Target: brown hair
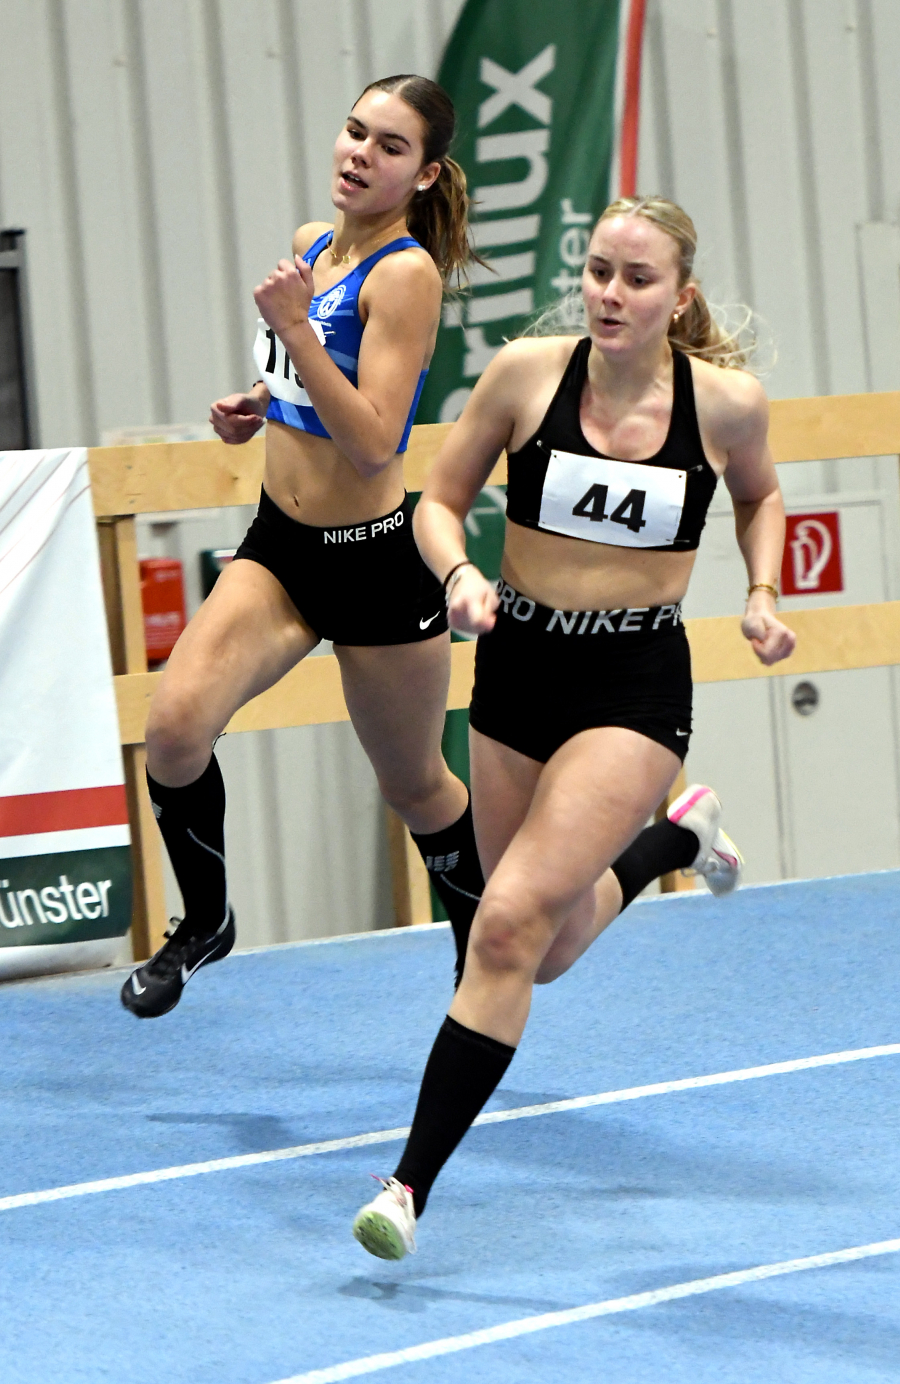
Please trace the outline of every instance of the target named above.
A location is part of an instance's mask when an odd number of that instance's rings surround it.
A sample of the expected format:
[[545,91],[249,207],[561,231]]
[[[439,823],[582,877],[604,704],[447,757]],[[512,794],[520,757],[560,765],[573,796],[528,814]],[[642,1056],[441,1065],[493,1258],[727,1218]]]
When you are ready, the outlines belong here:
[[471,246],[469,238],[468,214],[469,200],[465,174],[461,166],[447,154],[456,129],[456,113],[450,97],[437,83],[416,74],[401,74],[371,82],[362,94],[375,90],[397,95],[419,115],[424,127],[424,163],[439,162],[441,166],[437,180],[424,192],[414,194],[407,219],[410,234],[421,243],[435,262],[446,285],[454,275],[458,287],[465,278],[466,265],[473,260],[482,262]]
[[752,314],[746,308],[744,323],[733,331],[727,331],[716,320],[693,272],[693,267],[697,244],[697,234],[692,220],[682,208],[666,198],[656,195],[643,197],[622,197],[607,206],[597,224],[608,218],[622,216],[640,216],[657,226],[674,240],[678,248],[678,275],[679,289],[692,282],[697,290],[691,304],[668,328],[668,339],[672,347],[725,368],[744,368],[753,352],[756,342],[752,332],[747,332]]

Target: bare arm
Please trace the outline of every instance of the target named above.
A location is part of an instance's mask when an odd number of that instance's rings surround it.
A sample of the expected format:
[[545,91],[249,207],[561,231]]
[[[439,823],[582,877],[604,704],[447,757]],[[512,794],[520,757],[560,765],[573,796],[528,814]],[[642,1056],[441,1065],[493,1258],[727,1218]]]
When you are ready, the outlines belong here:
[[314,290],[312,270],[297,254],[294,261],[281,260],[276,270],[253,293],[262,316],[279,336],[326,430],[363,478],[378,474],[396,454],[440,311],[441,285],[436,269],[421,256],[401,253],[387,257],[374,268],[363,292],[368,313],[359,356],[358,389],[349,382],[316,337],[307,316]]
[[[464,519],[512,434],[515,417],[515,398],[520,371],[521,343],[513,343],[498,353],[478,382],[464,410],[439,453],[413,517],[416,541],[426,562],[441,582],[466,560]],[[486,632],[494,626],[498,599],[493,586],[474,565],[466,565],[452,578],[448,605],[451,627],[474,635]]]
[[[745,377],[740,386],[743,396],[724,423],[728,456],[724,477],[733,501],[737,541],[745,561],[749,588],[760,583],[777,588],[785,537],[785,514],[783,501],[767,439],[768,405],[761,386]],[[796,635],[777,619],[774,593],[758,588],[748,594],[742,630],[761,662],[769,666],[791,655],[796,643]]]

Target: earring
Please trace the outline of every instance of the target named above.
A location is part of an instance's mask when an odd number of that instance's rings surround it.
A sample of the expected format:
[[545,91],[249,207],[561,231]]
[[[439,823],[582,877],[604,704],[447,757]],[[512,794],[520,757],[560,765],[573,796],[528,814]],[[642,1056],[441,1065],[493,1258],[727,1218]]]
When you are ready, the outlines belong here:
[[416,191],[421,192],[425,191],[428,185],[424,184],[419,184]]

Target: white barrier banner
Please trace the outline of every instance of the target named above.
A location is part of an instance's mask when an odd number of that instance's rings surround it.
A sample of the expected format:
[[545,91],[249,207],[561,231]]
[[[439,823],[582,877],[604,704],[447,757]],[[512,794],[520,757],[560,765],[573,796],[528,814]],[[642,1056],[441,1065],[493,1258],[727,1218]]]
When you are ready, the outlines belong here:
[[0,453],[0,977],[108,961],[131,920],[131,864],[126,796],[86,448]]

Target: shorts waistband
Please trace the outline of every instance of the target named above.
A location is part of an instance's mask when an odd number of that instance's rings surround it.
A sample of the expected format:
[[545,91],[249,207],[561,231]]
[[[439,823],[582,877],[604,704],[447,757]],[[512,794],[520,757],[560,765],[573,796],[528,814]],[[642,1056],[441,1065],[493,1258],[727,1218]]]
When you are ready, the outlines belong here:
[[605,635],[657,635],[669,633],[682,625],[682,603],[646,608],[619,608],[607,610],[565,611],[546,607],[521,594],[501,578],[495,584],[500,600],[498,614],[529,626],[533,632],[564,636]]
[[313,526],[291,518],[272,499],[263,488],[260,495],[259,516],[268,523],[282,532],[328,548],[362,544],[371,540],[398,536],[405,531],[411,535],[411,506],[407,495],[397,509],[381,517],[356,524],[333,526]]

